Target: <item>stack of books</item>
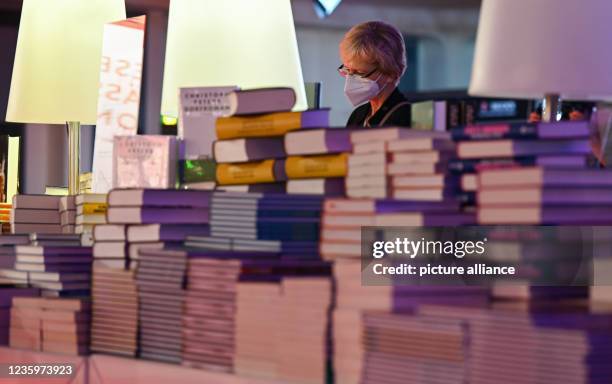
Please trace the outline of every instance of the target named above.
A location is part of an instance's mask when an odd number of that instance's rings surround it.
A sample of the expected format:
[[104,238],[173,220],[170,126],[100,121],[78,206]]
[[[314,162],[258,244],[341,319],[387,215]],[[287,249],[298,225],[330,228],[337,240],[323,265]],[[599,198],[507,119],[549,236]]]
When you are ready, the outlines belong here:
[[347,196],[355,198],[390,198],[419,201],[441,201],[454,199],[456,194],[456,180],[446,174],[448,160],[454,156],[454,144],[447,133],[421,131],[399,128],[387,128],[376,130],[361,130],[351,134],[353,153],[348,158]]
[[[166,246],[177,245],[185,240],[187,236],[207,236],[209,232],[208,222],[211,191],[191,190],[133,189],[125,190],[117,189],[110,192],[108,198],[109,205],[108,216],[109,225],[100,229],[94,246],[95,252],[94,257],[117,258],[133,262],[138,260],[138,254],[143,248],[160,249]],[[108,230],[113,240],[102,241],[101,233]]]
[[486,170],[479,172],[477,193],[478,211],[478,223],[483,224],[522,224],[545,225],[603,225],[612,223],[612,172],[608,170],[592,169],[567,169],[535,166],[496,170]]
[[439,201],[407,201],[388,199],[345,199],[327,198],[324,203],[321,234],[320,250],[322,259],[331,261],[344,257],[361,258],[361,227],[368,226],[449,226],[468,225],[476,222],[473,213],[461,212],[459,202],[451,200]]
[[188,279],[183,316],[183,365],[195,368],[206,369],[230,373],[234,371],[235,340],[236,296],[238,280],[250,272],[242,264],[246,262],[237,258],[239,254],[218,252],[201,252],[199,257],[190,258],[188,264]]
[[74,234],[58,234],[30,233],[29,236],[29,245],[35,246],[56,247],[77,247],[81,246],[81,236]]
[[[329,110],[310,110],[302,112],[291,112],[292,104],[278,100],[295,100],[295,95],[292,89],[265,89],[234,92],[237,107],[233,109],[233,116],[217,118],[216,123],[216,134],[217,140],[213,145],[214,158],[217,164],[216,171],[217,184],[225,190],[245,192],[270,192],[285,193],[288,189],[287,179],[343,177],[345,173],[345,156],[290,156],[283,136],[289,132],[305,128],[324,128],[329,126]],[[290,187],[292,191],[297,189],[298,193],[305,193],[301,190],[317,191],[334,188],[333,184],[319,181]]]
[[0,227],[1,225],[0,233],[5,234],[11,233],[10,221],[12,206],[12,204],[2,203],[0,203]]
[[489,290],[481,287],[441,286],[392,286],[390,281],[388,286],[362,286],[362,268],[360,259],[337,259],[333,265],[334,270],[336,301],[333,316],[334,329],[333,333],[334,359],[334,369],[336,382],[343,383],[361,383],[365,360],[364,337],[362,331],[364,311],[378,311],[382,313],[413,313],[419,305],[430,303],[460,304],[471,305],[483,305],[489,301]]
[[62,227],[62,233],[67,234],[75,234],[76,218],[76,202],[75,204],[76,196],[61,196],[59,206],[61,223]]
[[277,379],[279,375],[279,365],[277,361],[278,354],[276,333],[280,322],[279,312],[281,307],[281,297],[282,293],[281,286],[278,281],[264,282],[238,282],[236,294],[235,346],[234,367],[235,373],[241,376],[254,377],[265,379]]
[[460,187],[463,192],[474,194],[478,188],[477,175],[478,171],[538,166],[550,168],[586,168],[588,156],[591,152],[591,146],[589,142],[589,123],[585,121],[564,121],[552,123],[499,123],[465,126],[452,129],[451,133],[453,140],[457,142],[457,158],[449,161],[448,169],[451,174],[459,178]]
[[220,192],[215,192],[211,200],[211,217],[210,224],[212,236],[217,238],[238,239],[252,242],[245,245],[244,250],[272,251],[269,249],[261,249],[265,242],[276,242],[278,249],[285,257],[318,258],[318,245],[322,205],[323,197],[314,195],[297,195],[275,194]]
[[15,264],[16,256],[15,247],[18,245],[26,245],[30,243],[29,237],[27,234],[13,235],[8,234],[0,236],[0,284],[6,284],[8,285],[17,283],[11,277],[13,273]]
[[[342,129],[329,128],[325,129],[313,129],[301,130],[287,133],[284,140],[286,152],[289,157],[286,164],[289,174],[295,176],[287,181],[287,194],[316,194],[328,196],[343,196],[345,192],[345,182],[344,177],[347,172],[347,154],[352,151],[351,136],[352,129]],[[322,178],[313,178],[308,175],[309,172],[319,172]],[[300,163],[312,162],[310,166],[302,168]],[[290,168],[295,165],[295,169]],[[301,176],[309,176],[304,178]]]
[[93,242],[94,274],[97,265],[121,269],[125,269],[129,264],[129,260],[127,256],[126,231],[126,225],[118,224],[99,224],[94,227],[92,236]]
[[12,233],[18,234],[29,233],[45,233],[58,234],[62,233],[61,219],[59,210],[60,196],[38,195],[14,195],[11,214],[11,223]]
[[183,365],[198,368],[226,372],[235,372],[235,360],[238,341],[236,333],[238,329],[236,322],[239,309],[237,305],[238,282],[259,279],[259,281],[277,281],[283,270],[278,268],[277,261],[279,255],[259,252],[202,251],[190,253],[187,281],[187,290],[183,318]]
[[53,299],[45,298],[43,307],[42,328],[42,350],[46,352],[50,352],[74,355],[85,355],[89,353],[90,330],[91,307],[89,299]]
[[93,249],[92,303],[91,351],[116,354],[132,357],[136,356],[138,347],[137,343],[138,333],[138,302],[135,275],[136,263],[130,263],[126,253],[126,226],[121,224],[99,224],[94,227],[93,238],[94,242]]
[[139,344],[141,357],[148,359],[174,363],[180,363],[182,359],[183,339],[182,335],[183,323],[183,305],[185,298],[184,280],[187,267],[187,253],[182,251],[156,250],[144,248],[141,252],[136,274],[138,294],[140,334]]
[[90,304],[87,299],[70,299],[32,298],[18,297],[13,299],[13,305],[11,311],[11,317],[12,321],[10,335],[10,347],[73,355],[84,355],[89,352],[89,336]]
[[580,383],[605,381],[609,377],[611,352],[608,346],[612,336],[609,325],[612,318],[609,312],[605,314],[593,314],[581,303],[557,301],[551,304],[538,306],[526,305],[522,303],[501,303],[485,308],[424,306],[419,311],[419,316],[430,316],[453,321],[461,321],[467,331],[469,362],[464,369],[470,377],[465,382],[496,383],[507,382],[549,382]]
[[94,260],[92,288],[92,313],[91,336],[91,350],[95,352],[109,353],[132,357],[136,357],[138,346],[138,297],[135,279],[135,269],[130,269],[109,267]]
[[107,203],[106,204],[107,194],[81,194],[76,196],[75,202],[76,208],[76,220],[75,233],[82,235],[83,245],[91,246],[93,242],[92,237],[93,229],[95,225],[106,223],[106,219]]
[[[318,261],[276,260],[264,261],[259,257],[254,260],[241,260],[242,270],[236,285],[234,325],[235,352],[234,357],[234,371],[239,375],[292,382],[324,382],[325,376],[324,368],[331,356],[326,347],[330,345],[329,330],[329,301],[332,295],[329,274],[329,264]],[[297,369],[294,361],[299,361],[303,364]]]
[[277,335],[278,379],[283,382],[323,384],[331,381],[331,312],[333,299],[331,278],[322,276],[320,277],[308,277],[284,278],[281,286],[282,294],[280,302],[279,319]]
[[[467,363],[471,356],[468,350],[468,329],[463,322],[457,319],[429,316],[419,316],[384,313],[366,312],[363,316],[362,328],[364,349],[363,378],[361,383],[399,383],[409,377],[411,383],[470,383]],[[494,380],[490,382],[501,382]]]
[[38,297],[40,293],[38,289],[32,288],[19,288],[7,286],[3,286],[0,290],[0,345],[9,345],[9,334],[11,321],[11,307],[13,298],[20,297]]
[[[205,236],[209,234],[208,219],[208,207],[210,203],[210,192],[204,191],[186,190],[137,189],[123,190],[118,189],[110,192],[108,196],[108,206],[109,224],[97,225],[94,229],[93,316],[93,350],[134,356],[137,350],[137,328],[139,296],[137,292],[136,271],[139,267],[139,252],[178,245],[188,236]],[[168,357],[160,353],[162,359]],[[152,305],[150,299],[146,305]],[[139,295],[146,295],[142,290]],[[146,273],[148,267],[143,267]]]
[[[325,349],[318,345],[319,339],[313,336],[320,321],[328,326],[327,317],[320,308],[331,295],[331,288],[324,290],[318,280],[311,282],[312,275],[329,274],[329,265],[320,261],[285,259],[281,255],[272,253],[211,251],[189,252],[188,281],[183,320],[183,365],[226,372],[236,372],[250,376],[283,378],[282,373],[291,374],[293,366],[286,368],[288,362],[275,353],[286,340],[292,339],[294,343],[304,342],[312,349],[321,351],[311,355],[326,360]],[[284,284],[289,275],[299,275],[308,288],[304,292],[299,282]],[[314,332],[309,334],[300,325],[300,321],[307,318]],[[267,318],[272,322],[267,323],[251,318],[256,312],[255,319]],[[292,333],[290,338],[285,334],[279,335],[283,328]],[[283,300],[285,292],[290,295]],[[313,363],[314,368],[320,367]]]
[[42,302],[41,298],[35,297],[28,298],[26,297],[17,297],[12,299],[10,329],[10,340],[9,344],[11,348],[15,348],[37,351],[42,351],[42,319],[43,315]]
[[16,247],[16,258],[15,271],[24,275],[20,278],[24,278],[32,287],[40,288],[43,296],[89,296],[90,292],[92,256],[91,248],[75,246],[45,246],[25,245]]

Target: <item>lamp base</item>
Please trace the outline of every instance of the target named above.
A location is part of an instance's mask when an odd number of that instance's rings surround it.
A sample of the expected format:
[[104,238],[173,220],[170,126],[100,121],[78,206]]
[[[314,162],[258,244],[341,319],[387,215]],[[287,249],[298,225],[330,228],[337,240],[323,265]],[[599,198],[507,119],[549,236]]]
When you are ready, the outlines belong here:
[[79,191],[80,156],[80,122],[67,122],[69,145],[69,152],[68,161],[69,165],[68,174],[68,191],[69,195],[77,195]]
[[546,94],[543,101],[542,122],[554,122],[558,121],[558,118],[560,114],[561,103],[561,99],[559,94]]

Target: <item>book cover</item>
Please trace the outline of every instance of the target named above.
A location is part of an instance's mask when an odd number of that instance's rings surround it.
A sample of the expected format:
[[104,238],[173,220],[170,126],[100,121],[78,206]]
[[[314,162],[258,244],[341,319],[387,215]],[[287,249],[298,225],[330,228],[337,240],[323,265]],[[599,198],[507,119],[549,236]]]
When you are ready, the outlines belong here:
[[114,140],[114,147],[113,188],[174,188],[176,181],[176,173],[177,145],[176,138],[172,136],[138,135],[136,136],[116,136]]
[[179,102],[178,137],[185,142],[185,159],[196,159],[203,156],[212,156],[212,147],[213,143],[216,139],[215,130],[216,119],[221,116],[230,116],[230,107],[229,96],[233,91],[237,90],[237,86],[229,86],[225,87],[181,87],[179,93]]
[[183,184],[208,182],[215,182],[216,178],[216,163],[214,159],[204,158],[203,159],[181,160],[179,162],[180,183]]
[[454,127],[457,127],[462,121],[461,101],[457,100],[444,100],[442,101],[424,101],[411,104],[411,128],[422,130],[445,132]]

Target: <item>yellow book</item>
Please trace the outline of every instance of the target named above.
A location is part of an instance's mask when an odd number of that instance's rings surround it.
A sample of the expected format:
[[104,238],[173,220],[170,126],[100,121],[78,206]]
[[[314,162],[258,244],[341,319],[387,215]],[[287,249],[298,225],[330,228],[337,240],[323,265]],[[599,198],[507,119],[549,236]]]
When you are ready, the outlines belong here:
[[282,168],[283,162],[277,162],[274,160],[266,160],[259,162],[244,163],[234,164],[218,164],[216,170],[216,176],[218,184],[223,185],[229,185],[250,184],[274,182],[284,177]]
[[320,109],[318,110],[310,110],[302,112],[283,112],[260,115],[224,117],[216,119],[216,131],[217,139],[221,140],[239,138],[281,136],[288,132],[302,128],[327,127],[329,124],[329,109]]
[[79,214],[87,215],[90,214],[103,214],[107,212],[108,205],[105,203],[85,203],[81,205],[80,205],[78,209]]
[[291,156],[287,158],[285,167],[287,178],[292,179],[315,178],[323,178],[342,177],[346,176],[348,167],[347,163],[348,155],[344,153],[340,154],[315,156]]

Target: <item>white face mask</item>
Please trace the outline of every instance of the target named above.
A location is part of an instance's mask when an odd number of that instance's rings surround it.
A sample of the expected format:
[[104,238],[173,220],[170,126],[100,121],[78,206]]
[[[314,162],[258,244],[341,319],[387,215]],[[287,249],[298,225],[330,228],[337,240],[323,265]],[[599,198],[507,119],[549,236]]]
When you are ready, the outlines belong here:
[[381,89],[377,82],[380,76],[375,80],[370,79],[355,75],[346,76],[344,92],[351,103],[355,106],[362,104],[372,99],[380,93]]

